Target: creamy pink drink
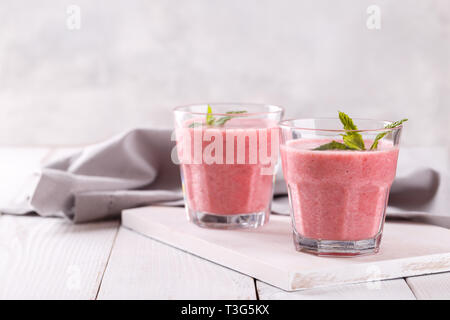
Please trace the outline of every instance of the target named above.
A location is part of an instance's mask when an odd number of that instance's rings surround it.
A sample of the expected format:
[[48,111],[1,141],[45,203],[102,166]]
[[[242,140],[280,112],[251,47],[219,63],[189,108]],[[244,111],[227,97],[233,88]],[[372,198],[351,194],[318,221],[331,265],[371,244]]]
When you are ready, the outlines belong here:
[[315,239],[352,241],[372,238],[378,234],[384,221],[384,214],[391,185],[395,177],[399,149],[388,142],[380,143],[377,151],[342,151],[338,150],[322,151],[313,151],[314,148],[329,141],[292,140],[280,148],[283,164],[283,171],[291,199],[296,232],[304,237]]
[[394,122],[360,119],[353,120],[344,113],[340,112],[339,119],[298,119],[282,121],[280,127],[282,138],[280,148],[283,172],[287,185],[295,246],[298,251],[304,251],[320,255],[338,255],[351,256],[378,252],[380,246],[390,188],[395,178],[399,148],[401,124],[405,120]]
[[252,227],[257,227],[268,221],[273,191],[274,172],[278,159],[279,145],[279,129],[277,125],[278,121],[273,119],[236,116],[219,125],[206,125],[203,117],[194,117],[187,120],[177,131],[177,148],[180,162],[185,201],[189,219],[200,226],[219,228]]
[[[270,158],[271,142],[271,137],[279,134],[275,123],[270,124],[261,120],[244,119],[234,118],[220,128],[189,128],[190,139],[194,147],[195,131],[200,131],[199,136],[202,140],[202,151],[206,149],[211,142],[204,138],[206,133],[212,136],[221,135],[223,153],[221,164],[213,163],[207,165],[205,154],[201,164],[187,164],[181,163],[184,184],[187,200],[191,209],[202,212],[206,212],[221,215],[228,215],[245,214],[264,211],[268,209],[272,195],[273,183],[273,174],[263,174],[263,168],[269,168],[271,164],[262,164],[258,159],[260,142],[267,145],[268,154]],[[226,159],[228,154],[226,145],[230,138],[234,140],[232,163],[227,164]],[[238,163],[238,140],[244,141],[243,150],[245,158],[243,163]],[[250,150],[251,138],[255,141],[255,150]],[[251,163],[251,153],[257,159]],[[192,157],[195,154],[192,147]]]

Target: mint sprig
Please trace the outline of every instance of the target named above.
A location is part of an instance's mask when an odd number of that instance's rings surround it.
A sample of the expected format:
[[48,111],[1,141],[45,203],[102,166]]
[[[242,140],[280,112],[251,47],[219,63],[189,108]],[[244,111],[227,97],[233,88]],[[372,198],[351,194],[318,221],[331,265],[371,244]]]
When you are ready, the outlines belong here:
[[[370,149],[370,150],[374,150],[377,149],[379,141],[386,136],[389,132],[388,130],[388,132],[384,132],[377,135]],[[385,126],[386,129],[390,129],[395,128],[401,125],[405,122],[409,120],[407,119],[403,119],[392,123]]]
[[190,128],[194,128],[203,126],[202,125],[202,123],[196,122],[194,122],[190,124],[189,127]]
[[330,143],[324,144],[312,150],[317,150],[321,151],[326,150],[352,150],[346,145],[333,140]]
[[207,107],[206,124],[209,125],[213,125],[215,122],[215,118],[212,114],[212,109],[209,104]]
[[351,118],[346,114],[342,112],[339,112],[339,118],[344,127],[345,130],[350,130],[344,135],[343,133],[342,137],[343,135],[344,144],[350,148],[350,149],[357,150],[365,150],[365,146],[364,141],[362,135],[358,132],[352,130],[358,130],[357,126],[356,126]]
[[[219,126],[217,127],[223,126],[226,122],[237,116],[227,116],[221,117],[217,119],[212,115],[212,109],[210,105],[208,105],[206,119],[205,123],[209,126]],[[226,114],[231,114],[235,115],[238,114],[247,113],[247,111],[228,111],[230,112],[226,112]],[[194,122],[189,125],[190,128],[194,128],[200,126],[202,126],[202,123]]]
[[[343,138],[343,143],[338,142],[333,140],[330,143],[324,144],[312,150],[351,150],[364,151],[366,150],[363,138],[361,134],[357,131],[358,129],[351,118],[346,114],[342,112],[339,112],[339,118],[344,127],[344,130],[346,130],[346,134],[340,134]],[[370,149],[371,150],[377,149],[379,141],[387,135],[389,131],[383,132],[377,135]],[[394,122],[385,126],[386,129],[390,129],[395,128],[401,125],[409,119],[402,119],[402,120]]]
[[[219,118],[215,123],[215,125],[219,126],[223,126],[227,121],[231,120],[234,116],[226,116]],[[240,114],[248,112],[246,111],[228,111],[230,112],[226,112],[226,114]]]

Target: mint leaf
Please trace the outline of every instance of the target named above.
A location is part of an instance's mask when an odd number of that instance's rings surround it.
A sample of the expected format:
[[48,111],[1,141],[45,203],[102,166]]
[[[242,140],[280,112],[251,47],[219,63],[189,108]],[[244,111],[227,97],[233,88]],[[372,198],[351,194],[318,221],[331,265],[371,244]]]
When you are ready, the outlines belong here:
[[[354,130],[358,130],[352,119],[346,114],[342,112],[339,112],[339,118],[347,132],[341,135],[343,139],[344,144],[333,140],[332,142],[322,145],[312,150],[357,150],[362,151],[366,150],[363,138],[359,132],[355,132]],[[370,149],[373,150],[377,149],[379,141],[386,136],[390,132],[383,132],[377,135]],[[395,128],[401,125],[409,119],[402,119],[394,122],[385,126],[386,129],[390,129]]]
[[189,127],[189,128],[193,128],[197,127],[202,126],[202,123],[196,122],[194,122],[190,124]]
[[214,125],[215,121],[215,117],[212,114],[212,109],[210,105],[208,105],[207,113],[206,118],[206,124],[209,125]]
[[403,124],[403,123],[408,121],[408,119],[401,119],[403,120],[396,121],[392,123],[385,126],[385,128],[395,128]]
[[350,150],[350,148],[344,144],[333,140],[332,142],[325,144],[322,145],[312,150],[321,150],[319,151],[328,150]]
[[226,112],[226,114],[238,114],[247,113],[247,111],[228,111],[230,112]]
[[[378,148],[378,144],[380,140],[386,136],[389,132],[384,132],[377,135],[370,149],[370,150],[374,150]],[[390,124],[385,126],[386,129],[390,129],[395,128],[401,125],[405,122],[409,120],[407,119],[401,119],[403,120],[396,121]]]
[[[218,119],[215,124],[218,126],[223,126],[225,123],[235,117],[233,116],[225,116],[223,117]],[[247,113],[247,111],[228,111],[230,112],[226,112],[226,114],[238,114]]]
[[342,134],[344,143],[349,149],[356,150],[365,150],[363,146],[357,141],[353,135],[343,135]]
[[226,117],[219,118],[216,122],[215,124],[218,126],[222,126],[228,121],[232,119],[232,117],[228,116],[224,116]]
[[[365,146],[363,138],[361,134],[357,132],[351,131],[352,132],[347,132],[343,137],[344,142],[350,149],[359,150],[365,150]],[[339,112],[339,118],[343,125],[344,126],[344,130],[358,130],[357,126],[356,126],[351,118],[346,114],[342,112]]]
[[354,124],[352,119],[346,114],[340,111],[339,112],[339,118],[344,127],[345,130],[357,130],[357,126]]
[[[231,114],[229,115],[231,116],[226,116],[216,119],[213,115],[212,109],[210,105],[207,106],[206,122],[205,120],[206,125],[211,126],[222,126],[228,121],[237,116],[234,115],[238,114],[247,113],[247,111],[230,111],[225,113],[227,114]],[[193,128],[198,127],[203,125],[204,124],[198,122],[194,122],[189,125],[189,128]],[[233,115],[232,117],[231,115],[232,113]]]

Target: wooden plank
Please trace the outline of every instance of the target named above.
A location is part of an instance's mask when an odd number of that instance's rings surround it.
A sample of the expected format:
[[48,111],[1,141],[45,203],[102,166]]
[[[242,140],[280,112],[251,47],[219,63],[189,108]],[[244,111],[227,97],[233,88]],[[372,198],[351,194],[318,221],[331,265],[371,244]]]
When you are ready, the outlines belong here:
[[60,218],[44,218],[32,216],[18,216],[2,215],[0,219],[0,299],[95,299],[119,225],[118,221],[76,225]]
[[138,234],[122,227],[117,237],[109,263],[103,279],[98,299],[256,299],[254,282],[252,278],[156,241]]
[[[122,225],[146,235],[248,275],[260,280],[288,291],[326,286],[399,278],[408,276],[442,272],[450,270],[450,230],[441,227],[405,222],[391,222],[386,223],[381,250],[379,254],[343,259],[344,258],[321,257],[295,252],[292,242],[292,233],[290,219],[284,216],[271,215],[271,222],[261,228],[250,230],[216,230],[200,228],[186,221],[184,208],[154,207],[125,210],[122,215]],[[420,242],[415,238],[418,233],[422,236]]]
[[406,280],[411,289],[415,295],[417,299],[443,299],[447,300],[450,299],[450,274],[449,272],[443,273],[427,275],[407,278]]
[[411,300],[415,299],[414,295],[404,280],[405,279],[396,279],[392,280],[377,281],[357,284],[344,285],[322,288],[307,289],[305,290],[292,292],[284,291],[265,283],[256,281],[259,298],[262,300],[337,300],[341,299],[364,300],[381,300],[385,299],[394,300],[398,299],[405,300]]

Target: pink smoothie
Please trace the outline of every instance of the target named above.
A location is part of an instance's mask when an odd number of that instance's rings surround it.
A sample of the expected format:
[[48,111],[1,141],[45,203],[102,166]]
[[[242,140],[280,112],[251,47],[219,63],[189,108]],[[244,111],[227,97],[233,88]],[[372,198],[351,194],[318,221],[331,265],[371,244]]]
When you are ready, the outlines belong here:
[[[259,155],[262,144],[268,145],[266,155],[271,156],[272,141],[271,132],[278,138],[278,129],[275,122],[270,122],[266,120],[256,119],[234,118],[221,127],[183,128],[177,132],[177,147],[181,162],[182,176],[185,195],[188,205],[192,210],[221,215],[228,215],[254,213],[268,210],[271,202],[273,189],[273,172],[270,168],[270,164],[262,163]],[[213,163],[209,164],[205,163],[205,148],[216,140],[218,136],[222,137],[222,164]],[[203,154],[201,164],[192,163],[194,156],[194,134],[200,135]],[[244,162],[238,163],[238,141],[241,137],[243,139],[242,150],[245,154]],[[182,157],[187,153],[185,138],[191,139],[188,143],[191,147],[191,164]],[[227,152],[227,142],[230,143],[234,141],[233,154]],[[212,136],[211,141],[204,141],[205,135]],[[261,174],[264,167],[271,174]],[[256,150],[256,161],[252,161],[250,156],[255,154]],[[250,136],[255,137],[253,148],[250,144],[252,140]],[[231,159],[231,164],[226,164],[227,156]],[[211,155],[216,155],[216,149]]]
[[[372,238],[379,232],[384,220],[384,215],[390,188],[395,176],[399,150],[386,140],[380,143],[377,151],[315,151],[311,150],[320,145],[329,142],[328,140],[292,140],[280,147],[284,174],[290,195],[296,231],[302,237],[325,240],[360,240]],[[367,141],[367,146],[372,142]]]

